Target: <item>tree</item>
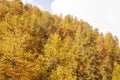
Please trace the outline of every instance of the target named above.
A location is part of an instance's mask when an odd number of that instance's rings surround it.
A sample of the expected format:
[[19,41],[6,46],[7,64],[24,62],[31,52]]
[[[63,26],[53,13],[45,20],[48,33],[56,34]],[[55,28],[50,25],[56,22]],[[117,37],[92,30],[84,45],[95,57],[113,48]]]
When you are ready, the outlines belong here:
[[77,18],[73,18],[72,16],[68,15],[63,19],[63,18],[56,15],[52,15],[48,12],[41,11],[40,9],[34,6],[27,4],[23,4],[20,0],[16,0],[8,1],[6,0],[2,5],[0,1],[0,80],[113,80],[118,80],[119,78],[118,74],[119,76],[120,56],[120,52],[119,41],[116,36],[114,38],[110,32],[105,35],[105,36],[101,33],[99,33],[98,29],[93,29],[91,25],[86,22],[82,20],[78,21]]
[[47,79],[55,79],[60,80],[60,79],[64,80],[62,79],[69,80],[67,79],[75,80],[76,76],[75,78],[75,73],[74,73],[76,65],[75,59],[74,56],[74,49],[73,51],[72,46],[69,46],[72,44],[71,39],[70,37],[66,37],[65,41],[64,42],[63,44],[60,37],[58,34],[55,34],[51,36],[48,40],[45,46],[45,56],[48,61],[47,61],[49,66],[47,70],[49,74],[49,78]]

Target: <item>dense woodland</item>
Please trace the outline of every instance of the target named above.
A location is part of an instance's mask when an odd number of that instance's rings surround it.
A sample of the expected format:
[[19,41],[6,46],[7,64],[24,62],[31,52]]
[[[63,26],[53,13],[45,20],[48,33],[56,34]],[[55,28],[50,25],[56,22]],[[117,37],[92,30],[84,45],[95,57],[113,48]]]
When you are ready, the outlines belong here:
[[4,1],[0,1],[0,80],[120,80],[120,51],[119,42],[116,36],[114,36],[109,32],[106,34],[101,34],[97,28],[93,29],[91,25],[86,22],[83,21],[69,15],[63,18],[60,16],[55,15],[51,15],[50,13],[43,11],[42,11],[38,8],[34,6],[27,4],[24,5],[20,0]]

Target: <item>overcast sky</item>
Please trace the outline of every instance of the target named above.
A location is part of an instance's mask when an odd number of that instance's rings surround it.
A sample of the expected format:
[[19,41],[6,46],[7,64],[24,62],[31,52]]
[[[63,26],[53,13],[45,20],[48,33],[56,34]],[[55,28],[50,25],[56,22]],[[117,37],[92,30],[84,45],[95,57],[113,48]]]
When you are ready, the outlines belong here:
[[120,41],[120,29],[119,31],[120,25],[120,0],[21,0],[25,3],[28,2],[39,7],[39,8],[43,10],[48,11],[53,14],[58,14],[58,16],[61,12],[63,16],[67,15],[68,14],[78,17],[78,19],[84,19],[82,20],[86,21],[95,28],[97,27],[98,28],[100,32],[107,33],[105,32],[110,32],[114,35],[118,35],[117,36],[119,39]]

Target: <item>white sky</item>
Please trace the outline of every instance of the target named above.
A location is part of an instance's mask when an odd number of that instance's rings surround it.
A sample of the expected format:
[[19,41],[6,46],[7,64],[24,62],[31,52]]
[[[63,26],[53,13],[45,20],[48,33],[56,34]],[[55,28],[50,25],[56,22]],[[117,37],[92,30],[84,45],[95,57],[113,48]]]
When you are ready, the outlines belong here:
[[[58,16],[61,12],[63,16],[67,15],[68,14],[78,17],[78,19],[84,19],[82,20],[86,21],[95,28],[97,27],[100,31],[100,32],[107,33],[105,32],[110,32],[114,35],[118,35],[117,36],[119,39],[120,41],[120,34],[119,30],[120,26],[120,0],[50,0],[52,1],[48,0],[30,0],[31,2],[31,4],[37,5],[38,6],[44,10],[46,9],[44,8],[51,7],[48,9],[52,9],[52,11],[47,9],[46,10],[51,12],[53,14],[58,14]],[[45,5],[46,2],[47,5],[49,1],[50,5],[49,3],[50,6]],[[22,0],[25,2],[26,0]],[[42,3],[43,1],[44,3]],[[28,1],[30,1],[28,0],[27,0]]]
[[97,27],[100,31],[104,33],[109,32],[113,33],[113,35],[117,35],[119,38],[120,40],[120,30],[119,32],[120,24],[120,0],[56,0],[52,3],[51,7],[53,12],[53,14],[58,14],[58,16],[61,12],[63,15],[63,16],[67,14],[71,14],[71,15],[79,17],[77,18],[79,19],[83,19],[83,20],[88,22],[89,23],[95,28]]

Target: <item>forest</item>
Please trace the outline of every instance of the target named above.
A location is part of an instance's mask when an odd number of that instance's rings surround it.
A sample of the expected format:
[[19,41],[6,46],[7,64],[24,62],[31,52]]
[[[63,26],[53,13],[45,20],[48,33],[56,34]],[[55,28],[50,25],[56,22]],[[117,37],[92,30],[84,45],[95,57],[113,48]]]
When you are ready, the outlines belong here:
[[62,16],[53,15],[48,12],[44,11],[41,11],[38,7],[30,5],[31,4],[23,4],[21,0],[14,0],[10,1],[4,0],[0,0],[0,80],[120,80],[120,50],[119,41],[117,37],[111,34],[111,32],[104,34],[97,29],[98,28],[93,28],[89,23],[84,21],[85,20],[79,20],[75,17],[68,15],[63,18]]

